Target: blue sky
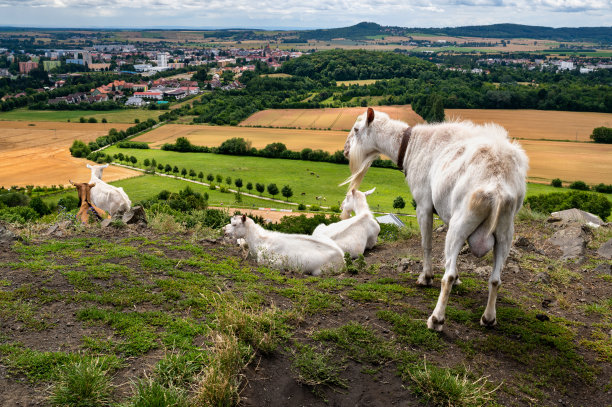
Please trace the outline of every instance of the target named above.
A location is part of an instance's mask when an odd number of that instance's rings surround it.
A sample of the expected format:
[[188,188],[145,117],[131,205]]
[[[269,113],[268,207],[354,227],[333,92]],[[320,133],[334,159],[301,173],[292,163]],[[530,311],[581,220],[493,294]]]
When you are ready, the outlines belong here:
[[612,0],[409,0],[247,0],[8,0],[0,0],[0,25],[48,27],[111,27],[134,28],[153,27],[230,28],[328,28],[348,26],[363,21],[405,27],[436,27],[509,23],[558,27],[597,26],[610,26],[612,21]]

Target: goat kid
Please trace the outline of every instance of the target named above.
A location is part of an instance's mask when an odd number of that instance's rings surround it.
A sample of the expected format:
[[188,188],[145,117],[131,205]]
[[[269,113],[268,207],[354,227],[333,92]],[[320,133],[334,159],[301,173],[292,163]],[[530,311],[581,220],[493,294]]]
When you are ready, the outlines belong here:
[[131,201],[122,188],[113,186],[106,183],[101,179],[103,170],[109,165],[93,165],[87,164],[87,168],[91,169],[91,175],[90,182],[96,185],[91,191],[91,195],[92,203],[109,213],[112,216],[128,211],[131,207]]
[[[312,235],[316,237],[321,236],[326,236],[333,240],[343,251],[349,253],[352,258],[356,258],[360,255],[364,253],[366,249],[370,249],[376,244],[378,235],[380,231],[380,226],[374,217],[368,206],[366,197],[375,191],[375,187],[374,189],[364,192],[353,189],[347,194],[341,206],[342,211],[341,216],[341,221],[329,225],[321,224],[317,226]],[[356,216],[351,217],[350,215],[353,210]]]
[[259,264],[266,264],[278,268],[287,268],[298,269],[316,276],[325,270],[343,266],[343,253],[336,243],[324,236],[317,237],[295,234],[286,234],[278,232],[265,230],[245,215],[236,215],[231,218],[231,223],[223,228],[224,234],[228,237],[235,239],[244,238],[250,253],[255,256]]
[[345,183],[350,182],[351,189],[359,186],[373,160],[380,154],[390,157],[403,172],[417,205],[417,218],[421,231],[424,252],[423,270],[418,280],[419,285],[431,285],[433,277],[431,258],[431,234],[434,208],[448,227],[445,245],[445,271],[437,304],[427,323],[430,329],[441,331],[444,323],[445,311],[452,285],[458,280],[457,258],[466,238],[474,255],[481,256],[494,249],[494,265],[489,280],[489,295],[487,305],[480,322],[484,325],[491,326],[496,324],[496,302],[498,289],[501,283],[500,274],[511,247],[514,227],[513,220],[521,206],[525,195],[525,179],[528,166],[528,159],[519,144],[510,142],[505,129],[493,123],[481,126],[468,122],[453,122],[419,125],[412,127],[403,122],[390,119],[388,115],[369,108],[356,121],[347,138],[343,153],[348,157],[352,175]]

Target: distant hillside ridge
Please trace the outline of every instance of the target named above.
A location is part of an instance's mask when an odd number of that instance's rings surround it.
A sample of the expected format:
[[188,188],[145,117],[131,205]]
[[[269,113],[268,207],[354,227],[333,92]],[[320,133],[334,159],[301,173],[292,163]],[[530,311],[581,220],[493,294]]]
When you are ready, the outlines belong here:
[[544,39],[562,41],[591,41],[601,43],[612,43],[612,27],[566,27],[558,28],[512,24],[499,24],[472,26],[433,28],[415,28],[384,26],[371,22],[362,22],[352,26],[339,28],[298,31],[300,40],[330,40],[336,38],[342,38],[356,40],[363,40],[373,36],[406,35],[413,33],[469,37],[520,38]]

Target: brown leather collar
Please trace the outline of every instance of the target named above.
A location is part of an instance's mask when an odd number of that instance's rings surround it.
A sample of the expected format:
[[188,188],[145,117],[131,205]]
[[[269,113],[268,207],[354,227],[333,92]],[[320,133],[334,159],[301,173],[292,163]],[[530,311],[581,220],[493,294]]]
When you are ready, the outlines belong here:
[[397,160],[397,165],[400,171],[404,171],[403,163],[408,143],[410,140],[412,129],[412,127],[408,127],[403,133]]

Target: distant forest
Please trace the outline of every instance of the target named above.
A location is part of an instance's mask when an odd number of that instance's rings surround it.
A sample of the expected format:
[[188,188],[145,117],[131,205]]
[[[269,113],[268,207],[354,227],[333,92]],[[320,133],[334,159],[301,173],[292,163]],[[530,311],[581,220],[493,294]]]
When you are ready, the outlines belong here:
[[353,26],[340,28],[311,30],[297,32],[300,40],[319,40],[326,41],[336,38],[342,38],[356,40],[364,40],[371,36],[406,35],[416,33],[436,35],[505,38],[519,38],[544,39],[562,41],[590,41],[608,44],[612,43],[612,27],[597,27],[557,28],[511,24],[500,24],[473,26],[434,28],[417,28],[389,27],[369,22],[363,22]]

